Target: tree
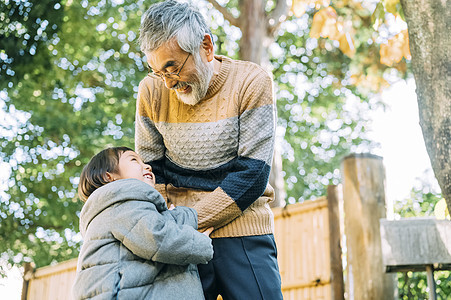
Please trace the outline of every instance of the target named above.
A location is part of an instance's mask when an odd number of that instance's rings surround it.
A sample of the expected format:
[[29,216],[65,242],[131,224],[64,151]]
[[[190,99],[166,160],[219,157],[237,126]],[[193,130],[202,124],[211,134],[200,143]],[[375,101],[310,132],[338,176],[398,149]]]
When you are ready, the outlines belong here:
[[420,123],[433,170],[441,188],[443,196],[446,200],[448,208],[451,209],[451,95],[450,57],[451,49],[449,34],[451,27],[451,12],[446,1],[433,1],[429,0],[413,1],[401,0],[409,31],[409,40],[412,53],[412,68],[415,78],[417,89]]
[[119,144],[133,148],[135,101],[138,83],[146,75],[143,59],[136,42],[141,14],[144,10],[143,1],[96,1],[34,1],[0,2],[2,26],[0,32],[1,44],[6,46],[0,50],[1,68],[0,97],[5,122],[1,122],[1,153],[2,171],[10,173],[0,203],[0,251],[12,263],[34,260],[39,267],[56,260],[60,261],[77,256],[80,239],[78,235],[78,214],[82,204],[76,196],[78,180],[82,168],[94,154],[106,146]]
[[[40,266],[76,256],[80,242],[78,231],[78,213],[82,205],[76,197],[76,190],[81,169],[95,153],[109,145],[133,146],[135,101],[138,83],[146,74],[144,59],[136,43],[141,14],[153,2],[128,0],[103,1],[47,0],[11,1],[2,0],[0,4],[0,41],[5,47],[0,50],[0,112],[7,122],[0,123],[1,138],[0,161],[8,174],[0,200],[0,252],[12,263],[20,264],[24,261],[34,260]],[[313,1],[292,2],[306,4],[304,13],[300,14],[298,6],[292,6],[284,22],[271,27],[271,16],[281,15],[279,1],[261,1],[268,27],[264,31],[272,42],[265,53],[275,78],[279,115],[279,128],[286,133],[281,147],[284,160],[285,183],[290,202],[307,200],[325,194],[325,185],[338,183],[341,157],[352,151],[371,148],[371,143],[365,139],[365,110],[377,105],[367,97],[386,83],[381,74],[387,70],[397,69],[404,75],[406,63],[404,59],[394,60],[390,68],[380,63],[379,45],[372,29],[368,29],[372,23],[372,9],[353,1],[337,2],[333,11]],[[219,12],[210,8],[206,13],[214,31],[218,53],[238,58],[238,48],[244,53],[244,37],[241,30],[227,24]],[[245,16],[247,1],[229,1],[223,8],[237,19]],[[355,51],[338,40],[348,31],[338,30],[348,23],[353,24]],[[230,30],[238,30],[242,38],[225,33]],[[337,27],[336,35],[331,35],[329,29]],[[317,37],[312,37],[309,28],[314,28]],[[248,41],[254,43],[251,34]]]

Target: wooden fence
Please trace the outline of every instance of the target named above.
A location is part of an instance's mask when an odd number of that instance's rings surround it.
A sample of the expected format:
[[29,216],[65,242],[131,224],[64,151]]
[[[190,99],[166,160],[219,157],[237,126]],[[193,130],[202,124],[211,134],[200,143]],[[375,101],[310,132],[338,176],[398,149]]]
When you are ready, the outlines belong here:
[[28,267],[25,267],[24,282],[22,294],[22,300],[43,300],[47,299],[56,300],[58,299],[63,300],[71,299],[71,289],[75,278],[77,263],[77,259],[72,259],[53,266],[49,266],[40,268],[27,272]]
[[[320,300],[343,299],[343,281],[341,265],[340,231],[338,221],[338,213],[335,189],[329,186],[328,196],[311,201],[289,205],[284,208],[274,208],[275,224],[275,237],[278,249],[278,259],[282,280],[282,291],[285,300],[296,300],[311,299]],[[37,299],[43,300],[48,299],[70,299],[70,291],[75,276],[76,266],[76,259],[52,266],[39,268],[34,271],[28,280],[25,280],[22,299],[32,300]],[[333,209],[329,209],[332,205]]]
[[320,199],[288,206],[287,209],[274,209],[275,219],[275,237],[278,249],[278,261],[282,279],[282,291],[285,300],[312,299],[322,300],[331,299],[331,292],[329,244],[329,235],[327,201],[324,197]]

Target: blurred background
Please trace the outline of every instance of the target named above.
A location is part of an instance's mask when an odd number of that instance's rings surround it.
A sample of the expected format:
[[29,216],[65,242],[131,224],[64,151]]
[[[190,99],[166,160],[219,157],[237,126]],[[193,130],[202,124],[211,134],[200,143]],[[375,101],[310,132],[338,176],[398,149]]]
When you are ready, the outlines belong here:
[[[271,180],[277,189],[278,205],[315,200],[324,195],[329,184],[339,185],[341,160],[350,153],[372,153],[383,157],[386,172],[387,216],[393,219],[412,216],[434,216],[446,218],[445,203],[431,168],[419,124],[415,84],[411,70],[407,28],[398,1],[320,0],[276,1],[200,0],[191,2],[202,11],[213,31],[216,54],[257,62],[273,74],[278,112],[276,156]],[[108,146],[134,146],[134,126],[135,104],[139,82],[147,73],[145,59],[137,44],[141,14],[155,1],[105,0],[98,1],[76,0],[0,0],[0,170],[0,294],[9,293],[7,299],[19,299],[21,286],[21,265],[32,261],[39,267],[77,257],[81,239],[78,228],[78,215],[82,205],[77,196],[77,185],[81,169],[95,153]],[[420,272],[398,275],[400,298],[412,292],[419,297],[426,294],[426,276]],[[451,293],[449,272],[439,272],[438,288],[446,295]],[[267,13],[264,18],[251,21],[254,11],[246,5],[257,1]]]

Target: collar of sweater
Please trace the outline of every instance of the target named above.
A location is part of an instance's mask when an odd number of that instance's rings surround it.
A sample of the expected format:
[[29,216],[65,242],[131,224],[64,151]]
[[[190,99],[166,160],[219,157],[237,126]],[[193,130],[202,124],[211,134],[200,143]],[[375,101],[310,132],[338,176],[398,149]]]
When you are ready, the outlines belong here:
[[221,89],[225,82],[231,67],[232,60],[228,57],[219,55],[215,55],[215,59],[221,61],[221,66],[219,72],[213,82],[209,87],[205,96],[202,100],[207,99],[213,96]]

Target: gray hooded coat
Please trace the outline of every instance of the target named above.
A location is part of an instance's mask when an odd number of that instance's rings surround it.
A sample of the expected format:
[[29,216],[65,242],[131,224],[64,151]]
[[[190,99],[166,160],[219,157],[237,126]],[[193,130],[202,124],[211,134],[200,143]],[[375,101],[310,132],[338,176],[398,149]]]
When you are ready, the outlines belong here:
[[209,262],[213,255],[213,250],[210,238],[196,231],[197,225],[197,214],[195,210],[185,207],[178,207],[173,210],[168,210],[164,199],[153,187],[136,179],[123,179],[107,184],[94,191],[83,206],[80,217],[80,230],[84,240],[78,260],[76,279],[73,288],[74,299],[194,299],[204,299],[196,264]]

